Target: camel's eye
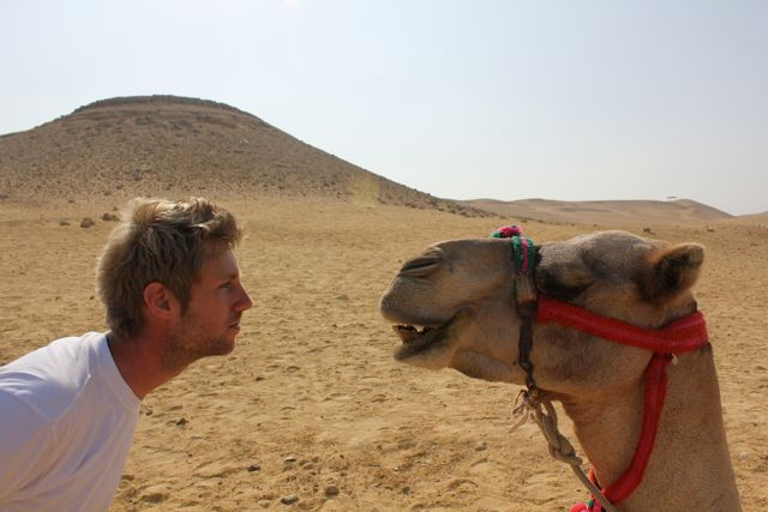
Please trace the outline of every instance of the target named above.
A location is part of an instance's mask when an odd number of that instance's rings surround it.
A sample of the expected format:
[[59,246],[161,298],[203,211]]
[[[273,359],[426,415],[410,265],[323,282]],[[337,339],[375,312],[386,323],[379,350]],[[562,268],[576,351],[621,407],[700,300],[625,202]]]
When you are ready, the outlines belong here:
[[536,274],[536,282],[539,290],[560,300],[567,301],[571,301],[575,299],[583,293],[594,283],[594,279],[587,275],[580,275],[581,273],[575,271],[561,275],[548,269],[538,268]]
[[405,263],[401,269],[400,273],[413,277],[425,276],[435,270],[442,259],[440,254],[436,251],[426,253],[423,255],[410,260]]
[[589,286],[563,286],[561,283],[551,282],[544,287],[544,292],[551,296],[566,302],[574,300],[579,296],[586,291]]

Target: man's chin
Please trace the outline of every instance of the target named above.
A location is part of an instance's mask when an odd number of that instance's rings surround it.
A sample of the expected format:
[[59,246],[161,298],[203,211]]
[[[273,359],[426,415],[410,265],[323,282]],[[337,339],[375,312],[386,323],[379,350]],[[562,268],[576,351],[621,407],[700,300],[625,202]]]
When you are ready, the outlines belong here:
[[217,355],[225,355],[229,354],[234,351],[236,344],[234,335],[233,335],[219,341],[221,342],[217,345],[218,350]]
[[212,339],[210,341],[204,348],[202,347],[197,359],[205,357],[220,356],[227,355],[233,352],[236,345],[234,333],[227,333],[218,338]]

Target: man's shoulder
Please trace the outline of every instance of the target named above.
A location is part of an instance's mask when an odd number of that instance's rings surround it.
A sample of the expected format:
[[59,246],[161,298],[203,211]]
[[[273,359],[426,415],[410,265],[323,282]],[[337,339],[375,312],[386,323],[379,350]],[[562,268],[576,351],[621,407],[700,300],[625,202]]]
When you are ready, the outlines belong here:
[[96,333],[88,333],[82,336],[61,338],[48,345],[27,354],[0,369],[0,393],[13,398],[47,421],[52,421],[66,410],[77,397],[90,377],[93,359],[92,355],[98,351],[100,343],[105,343],[104,334]]

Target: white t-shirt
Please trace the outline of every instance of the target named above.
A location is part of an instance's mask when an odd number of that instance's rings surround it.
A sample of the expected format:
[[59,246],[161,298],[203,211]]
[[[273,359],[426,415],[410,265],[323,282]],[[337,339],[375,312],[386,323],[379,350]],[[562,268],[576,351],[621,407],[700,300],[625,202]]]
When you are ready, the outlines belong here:
[[140,401],[124,380],[114,362],[104,333],[88,333],[82,336],[59,339],[0,368],[0,511],[5,512],[38,511],[104,511],[108,509],[116,491],[133,438],[138,418]]

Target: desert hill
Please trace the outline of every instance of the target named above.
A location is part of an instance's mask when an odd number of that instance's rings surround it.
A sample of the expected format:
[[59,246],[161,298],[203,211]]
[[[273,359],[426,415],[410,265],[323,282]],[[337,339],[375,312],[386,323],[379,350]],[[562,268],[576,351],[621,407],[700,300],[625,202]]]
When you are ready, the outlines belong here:
[[310,198],[368,205],[384,204],[450,212],[473,217],[507,217],[516,221],[534,220],[563,224],[581,224],[603,226],[637,226],[701,224],[734,218],[729,214],[690,200],[660,201],[599,201],[569,202],[538,199],[507,201],[484,199],[462,201],[438,198],[387,179],[305,143],[251,114],[225,104],[199,99],[159,95],[105,99],[85,106],[31,130],[0,136],[0,204],[51,206],[55,203],[104,204],[119,205],[130,197],[156,195],[175,198],[201,194],[221,200],[238,200],[264,196],[299,199]]
[[246,198],[261,194],[301,198],[307,196],[367,204],[379,203],[440,210],[474,216],[490,216],[486,212],[435,197],[393,182],[307,144],[252,115],[227,105],[205,100],[167,96],[108,98],[85,106],[32,130],[0,136],[0,198],[10,202],[44,204],[53,201],[120,201],[138,195],[160,195],[174,197],[206,195],[220,199]]
[[528,199],[513,201],[502,201],[491,199],[461,201],[467,205],[497,213],[502,216],[563,224],[593,224],[603,226],[674,225],[701,224],[734,218],[732,215],[692,200],[680,199],[665,201],[642,200],[610,201],[558,201],[542,199]]

